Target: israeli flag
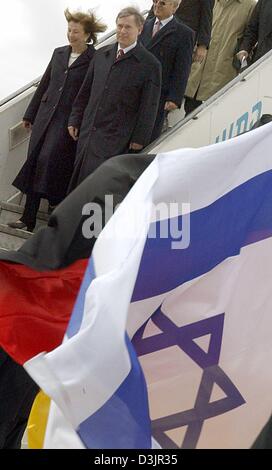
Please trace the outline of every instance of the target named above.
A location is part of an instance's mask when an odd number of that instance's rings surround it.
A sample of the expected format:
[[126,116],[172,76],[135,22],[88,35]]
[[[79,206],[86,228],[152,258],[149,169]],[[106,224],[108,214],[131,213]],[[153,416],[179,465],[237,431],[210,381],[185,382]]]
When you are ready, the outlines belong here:
[[269,124],[232,140],[199,149],[183,149],[159,155],[142,175],[106,226],[97,241],[73,312],[65,340],[61,346],[48,354],[41,354],[24,364],[28,372],[53,401],[48,424],[45,444],[46,448],[142,449],[155,447],[170,448],[249,448],[272,412],[272,375],[269,368],[272,358],[272,300],[270,282],[272,275],[272,125]]

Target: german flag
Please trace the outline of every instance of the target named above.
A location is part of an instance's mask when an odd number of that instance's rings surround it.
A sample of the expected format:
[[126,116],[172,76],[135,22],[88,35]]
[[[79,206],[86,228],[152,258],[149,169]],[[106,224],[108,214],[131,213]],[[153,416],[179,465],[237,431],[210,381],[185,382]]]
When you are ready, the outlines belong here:
[[87,240],[82,233],[82,226],[87,216],[82,215],[82,209],[87,203],[96,202],[105,213],[105,195],[112,195],[114,207],[120,203],[138,178],[156,156],[149,155],[122,155],[106,161],[59,205],[49,219],[48,225],[32,236],[19,250],[0,253],[0,418],[0,449],[20,448],[22,438],[33,401],[39,389],[21,365],[34,356],[43,351],[50,351],[61,344],[65,333],[85,270],[95,242],[95,237]]
[[59,345],[62,341],[86,267],[96,238],[88,239],[84,238],[82,231],[82,226],[87,216],[82,215],[82,209],[88,203],[98,203],[105,215],[105,195],[112,195],[114,207],[122,201],[140,175],[154,159],[155,155],[136,155],[130,154],[111,158],[103,164],[91,175],[59,205],[49,219],[48,226],[41,229],[18,250],[0,254],[0,345],[7,354],[20,364],[24,364],[27,360],[43,351],[49,352]]

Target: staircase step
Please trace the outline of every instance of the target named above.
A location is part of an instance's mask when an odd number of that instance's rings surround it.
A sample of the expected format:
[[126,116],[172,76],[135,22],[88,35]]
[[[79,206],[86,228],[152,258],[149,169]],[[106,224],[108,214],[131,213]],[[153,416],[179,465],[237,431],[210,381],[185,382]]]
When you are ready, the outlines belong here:
[[0,224],[0,245],[1,249],[12,250],[16,250],[20,248],[27,239],[29,239],[32,235],[32,233],[24,230],[20,230],[11,228],[6,225],[2,224]]
[[[20,207],[24,207],[25,205],[26,199],[26,195],[21,193],[22,192],[18,192],[15,194],[6,201],[4,202],[9,203],[16,205],[17,205]],[[46,214],[47,214],[48,210],[48,201],[42,198],[40,202],[40,211]]]
[[[19,214],[16,212],[12,212],[4,210],[2,210],[0,214],[0,226],[1,224],[6,226],[9,222],[15,222],[20,218],[21,214]],[[47,223],[47,221],[43,219],[37,219],[36,222],[35,232],[41,227],[46,225]]]
[[5,234],[16,236],[20,238],[26,239],[30,238],[33,234],[32,232],[29,232],[25,230],[18,229],[14,229],[4,224],[0,224],[0,231],[3,233],[7,233]]
[[[1,210],[2,208],[1,213],[5,212],[9,212],[17,214],[22,214],[24,210],[24,206],[12,203],[10,203],[2,201],[0,204]],[[38,219],[45,221],[48,221],[49,217],[48,213],[43,211],[38,211],[37,218]]]
[[[2,201],[0,204],[0,248],[8,250],[15,250],[19,249],[28,238],[32,236],[32,233],[25,230],[14,229],[6,225],[10,222],[14,222],[18,220],[21,216],[24,210],[24,206],[13,202],[8,202]],[[40,207],[46,211],[46,213],[42,210],[38,212],[36,226],[34,232],[38,231],[40,227],[45,226],[49,218],[46,205],[45,204]]]

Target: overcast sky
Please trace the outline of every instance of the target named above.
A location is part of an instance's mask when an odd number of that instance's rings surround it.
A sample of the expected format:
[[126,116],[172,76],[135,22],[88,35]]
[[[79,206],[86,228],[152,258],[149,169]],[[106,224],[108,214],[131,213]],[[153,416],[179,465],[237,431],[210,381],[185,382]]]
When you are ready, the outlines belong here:
[[114,28],[115,18],[119,9],[128,6],[137,6],[142,10],[147,9],[152,5],[152,0],[53,0],[8,0],[1,3],[0,52],[0,100],[11,94],[36,78],[43,73],[55,47],[67,44],[66,33],[67,24],[63,13],[66,6],[72,10],[92,8],[97,14],[108,26],[108,32]]

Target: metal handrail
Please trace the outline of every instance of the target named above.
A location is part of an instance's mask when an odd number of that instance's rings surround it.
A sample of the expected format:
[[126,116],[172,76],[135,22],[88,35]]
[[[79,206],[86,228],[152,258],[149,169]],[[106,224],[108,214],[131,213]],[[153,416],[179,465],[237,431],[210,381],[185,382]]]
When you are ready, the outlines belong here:
[[[39,83],[42,76],[39,76],[39,77],[29,83],[12,94],[0,101],[0,107],[4,105],[13,99],[22,94],[34,86],[38,86]],[[98,46],[112,37],[116,34],[116,29],[113,30],[102,37],[97,42]],[[144,16],[148,13],[149,10],[144,10],[144,11],[140,13]]]
[[240,82],[246,81],[248,76],[262,63],[268,59],[272,59],[272,49],[263,56],[249,67],[228,83],[221,89],[204,102],[186,117],[182,117],[176,124],[161,135],[158,139],[154,141],[150,144],[144,149],[143,153],[152,153],[152,149],[153,149],[159,145],[167,138],[173,135],[190,121],[198,119],[198,115],[205,109],[210,106],[236,84]]
[[0,101],[0,107],[4,105],[13,99],[22,94],[29,89],[34,86],[36,86],[38,85],[41,78],[41,76],[26,85],[7,97]]

